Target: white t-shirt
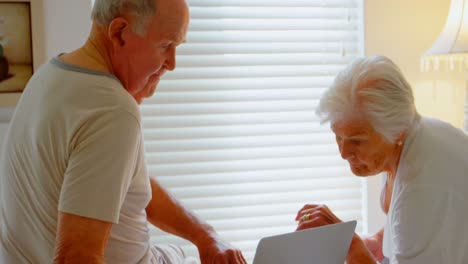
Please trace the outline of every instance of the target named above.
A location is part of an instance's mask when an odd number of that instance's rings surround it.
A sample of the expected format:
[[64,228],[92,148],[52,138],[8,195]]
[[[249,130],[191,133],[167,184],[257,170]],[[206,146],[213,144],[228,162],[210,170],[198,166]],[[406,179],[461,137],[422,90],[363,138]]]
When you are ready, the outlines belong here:
[[139,108],[135,101],[114,76],[68,65],[55,58],[39,69],[29,82],[17,106],[4,143],[3,158],[0,162],[0,263],[51,263],[54,251],[58,211],[69,213],[114,223],[112,227],[105,253],[107,263],[149,263],[156,260],[151,250],[145,209],[151,198],[151,189],[145,161]]
[[390,207],[384,232],[383,251],[391,264],[418,264],[437,263],[464,264],[468,262],[468,137],[461,131],[444,122],[432,119],[422,118],[409,132],[404,145],[394,185]]

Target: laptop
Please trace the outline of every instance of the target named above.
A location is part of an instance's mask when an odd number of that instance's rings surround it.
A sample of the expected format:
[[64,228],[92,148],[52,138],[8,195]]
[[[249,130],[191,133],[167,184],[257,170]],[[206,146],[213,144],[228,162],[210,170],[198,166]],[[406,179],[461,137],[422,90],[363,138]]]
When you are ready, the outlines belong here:
[[260,240],[254,257],[253,264],[344,264],[356,226],[356,221],[350,221],[341,223],[314,228],[263,238]]

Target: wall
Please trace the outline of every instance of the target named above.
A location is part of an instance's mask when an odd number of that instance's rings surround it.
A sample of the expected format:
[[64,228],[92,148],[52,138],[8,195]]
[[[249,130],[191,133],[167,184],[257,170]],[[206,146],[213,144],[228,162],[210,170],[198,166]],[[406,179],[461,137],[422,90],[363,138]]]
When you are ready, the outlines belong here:
[[62,52],[69,52],[81,46],[85,41],[88,35],[91,24],[90,11],[91,13],[91,0],[42,0],[44,5],[44,15],[45,21],[44,25],[45,29],[45,47],[46,59],[49,59],[57,55]]
[[[68,52],[81,46],[85,41],[88,35],[91,24],[90,12],[91,10],[91,0],[33,0],[35,7],[39,2],[43,5],[35,9],[44,13],[39,17],[44,19],[42,24],[43,28],[40,28],[44,35],[37,38],[42,42],[45,47],[44,49],[39,49],[41,53],[39,57],[41,60],[40,65],[62,52]],[[0,139],[4,136],[5,126],[1,124],[7,123],[11,112],[11,108],[0,108]],[[14,105],[18,98],[15,94],[3,94],[1,100],[1,106],[7,106]],[[37,28],[37,24],[33,24],[33,29]]]
[[463,127],[463,110],[465,90],[465,81],[462,73],[451,74],[446,72],[421,72],[420,56],[430,48],[442,29],[447,16],[451,0],[408,0],[367,0],[365,6],[366,19],[365,24],[365,32],[366,54],[383,54],[389,56],[402,70],[413,88],[417,107],[421,114],[441,119],[451,123],[459,128]]
[[11,109],[0,109],[0,160],[1,158],[2,152],[1,150],[3,142],[3,138],[4,138],[7,132],[8,126],[8,122],[13,112],[13,109],[9,108]]

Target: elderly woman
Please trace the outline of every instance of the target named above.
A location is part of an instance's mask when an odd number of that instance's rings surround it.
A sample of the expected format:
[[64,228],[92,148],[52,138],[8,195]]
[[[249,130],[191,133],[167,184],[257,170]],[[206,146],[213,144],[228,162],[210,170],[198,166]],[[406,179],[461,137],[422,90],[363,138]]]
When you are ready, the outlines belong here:
[[[383,230],[371,238],[361,239],[358,235],[354,235],[347,258],[347,263],[377,263],[382,257],[380,251],[391,264],[410,264],[444,263],[457,264],[468,263],[468,136],[461,131],[442,121],[421,117],[416,111],[411,88],[396,65],[384,56],[373,56],[357,60],[340,73],[321,99],[317,112],[323,122],[330,122],[342,158],[347,160],[353,173],[358,176],[366,177],[382,173],[386,173],[386,184],[382,191],[382,206],[387,213],[387,222]],[[297,213],[298,230],[341,222],[325,205],[306,205]]]

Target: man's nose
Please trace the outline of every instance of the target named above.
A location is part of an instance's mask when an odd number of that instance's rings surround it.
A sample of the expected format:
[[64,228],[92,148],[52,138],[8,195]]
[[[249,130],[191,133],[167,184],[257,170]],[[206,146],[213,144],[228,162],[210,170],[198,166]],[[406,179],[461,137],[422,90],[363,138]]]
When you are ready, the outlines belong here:
[[165,62],[165,66],[167,70],[172,71],[175,69],[176,65],[176,49],[173,45],[167,52],[167,54]]

